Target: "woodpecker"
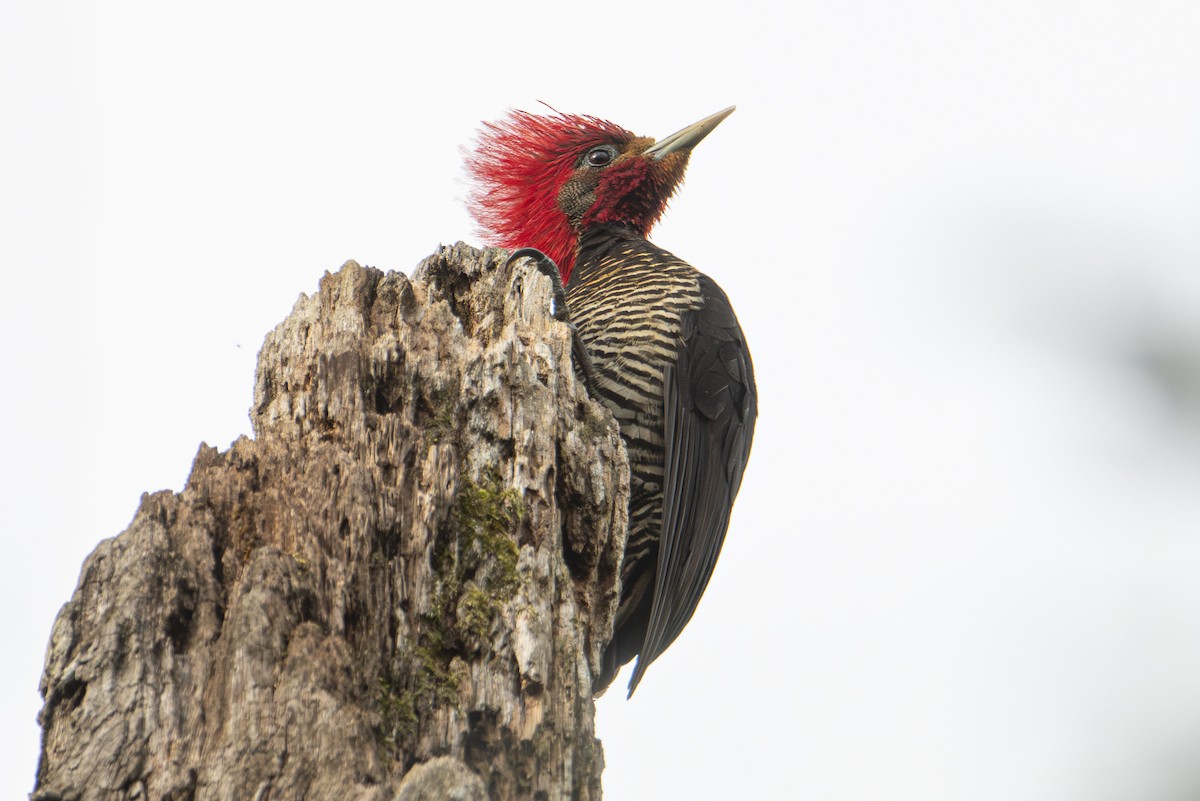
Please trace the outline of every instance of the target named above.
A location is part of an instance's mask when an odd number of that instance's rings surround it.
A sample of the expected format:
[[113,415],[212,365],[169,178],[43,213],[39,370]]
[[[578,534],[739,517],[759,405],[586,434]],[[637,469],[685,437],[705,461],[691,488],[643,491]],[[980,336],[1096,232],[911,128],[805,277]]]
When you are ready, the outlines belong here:
[[610,684],[621,666],[639,657],[628,688],[631,697],[650,664],[668,648],[689,621],[713,572],[749,455],[757,413],[757,395],[751,359],[741,327],[723,290],[710,278],[646,238],[682,181],[692,148],[735,110],[730,106],[657,142],[590,115],[513,113],[498,122],[485,123],[466,165],[474,183],[470,199],[471,211],[490,244],[516,250],[511,257],[534,256],[557,282],[558,315],[574,324],[577,359],[592,393],[613,412],[627,447],[631,467],[629,529],[621,569],[621,589],[613,634],[593,687],[600,693]]

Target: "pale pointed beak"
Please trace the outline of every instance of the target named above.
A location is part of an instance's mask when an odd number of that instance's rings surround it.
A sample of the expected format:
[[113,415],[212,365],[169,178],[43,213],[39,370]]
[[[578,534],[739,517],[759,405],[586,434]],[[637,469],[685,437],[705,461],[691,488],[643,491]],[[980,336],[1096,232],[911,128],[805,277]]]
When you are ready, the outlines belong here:
[[643,155],[652,158],[656,161],[660,161],[671,153],[692,148],[704,138],[735,110],[737,106],[731,106],[690,125],[655,143],[644,151]]

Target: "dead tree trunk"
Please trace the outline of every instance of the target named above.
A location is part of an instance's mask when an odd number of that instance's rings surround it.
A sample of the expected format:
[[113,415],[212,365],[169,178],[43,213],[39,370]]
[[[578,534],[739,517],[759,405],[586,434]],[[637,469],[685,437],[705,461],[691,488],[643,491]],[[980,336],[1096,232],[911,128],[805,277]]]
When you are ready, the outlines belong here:
[[549,282],[523,262],[506,270],[502,251],[444,248],[419,266],[412,279],[347,262],[268,336],[259,357],[252,414],[255,439],[240,439],[225,453],[202,445],[184,491],[146,495],[127,531],[99,545],[85,562],[77,589],[54,626],[41,687],[43,743],[34,799],[270,799],[599,799],[603,758],[594,730],[591,679],[611,630],[628,495],[626,457],[610,414],[587,398],[571,367],[569,334],[549,317]]

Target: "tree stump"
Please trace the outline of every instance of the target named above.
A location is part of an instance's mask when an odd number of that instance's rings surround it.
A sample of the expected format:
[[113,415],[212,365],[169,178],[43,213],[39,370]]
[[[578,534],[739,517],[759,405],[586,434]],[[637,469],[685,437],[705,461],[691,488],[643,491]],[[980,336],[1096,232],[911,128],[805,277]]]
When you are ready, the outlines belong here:
[[259,356],[252,412],[254,439],[241,438],[223,453],[202,444],[183,492],[145,495],[128,530],[98,546],[84,564],[77,589],[55,622],[41,685],[43,741],[34,799],[214,799],[272,801],[303,799],[599,799],[603,754],[594,734],[593,675],[612,629],[628,502],[628,466],[617,428],[609,413],[588,398],[572,367],[570,332],[550,318],[550,282],[524,261],[504,268],[504,251],[441,248],[408,278],[347,262],[268,335]]

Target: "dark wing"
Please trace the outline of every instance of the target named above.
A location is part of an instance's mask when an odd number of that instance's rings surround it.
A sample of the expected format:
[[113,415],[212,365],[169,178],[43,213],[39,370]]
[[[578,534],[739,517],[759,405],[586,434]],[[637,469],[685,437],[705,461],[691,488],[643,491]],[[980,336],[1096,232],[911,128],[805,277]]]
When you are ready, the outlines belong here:
[[752,363],[742,330],[724,292],[710,278],[699,276],[705,306],[684,316],[679,358],[664,370],[665,445],[662,531],[653,600],[646,636],[629,687],[630,696],[649,665],[671,645],[690,619],[711,576],[727,531],[730,513],[748,459],[757,413],[757,397]]

